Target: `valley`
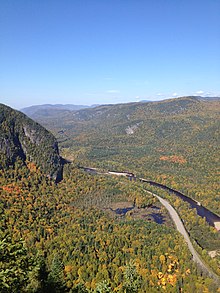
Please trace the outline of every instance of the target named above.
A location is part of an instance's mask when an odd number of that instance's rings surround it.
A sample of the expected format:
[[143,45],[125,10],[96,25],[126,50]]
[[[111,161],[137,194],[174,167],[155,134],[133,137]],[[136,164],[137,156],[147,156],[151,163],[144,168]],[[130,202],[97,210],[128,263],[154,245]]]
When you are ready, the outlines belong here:
[[220,1],[143,1],[105,1],[101,0],[85,1],[53,1],[1,0],[0,5],[0,34],[1,38],[0,59],[0,293],[220,293],[220,79]]
[[[110,171],[102,173],[95,168],[86,168],[82,168],[87,172],[94,174],[101,174],[117,176],[125,176],[131,180],[138,181],[150,184],[151,186],[155,186],[168,191],[174,194],[190,204],[191,208],[195,208],[197,210],[197,214],[202,217],[206,219],[207,223],[215,227],[219,232],[220,217],[212,213],[207,209],[203,207],[198,203],[192,199],[185,196],[179,192],[171,189],[164,185],[158,184],[158,183],[141,178],[137,178],[133,173],[127,172],[122,172]],[[156,194],[147,190],[145,190],[148,194],[152,195],[158,199],[162,205],[166,208],[170,215],[177,229],[184,237],[185,241],[186,241],[190,251],[192,253],[193,259],[204,272],[214,279],[217,284],[219,284],[220,280],[219,276],[214,273],[205,263],[196,251],[193,246],[191,242],[188,234],[185,228],[181,218],[179,216],[176,211],[169,202],[165,200]],[[115,210],[110,209],[117,213],[121,214],[125,214],[132,210],[135,208],[135,205],[129,205],[129,203],[122,203],[119,208],[117,204]],[[161,224],[163,222],[155,220],[156,222]],[[148,217],[148,221],[152,219]]]
[[[192,206],[167,188],[160,188],[166,186],[185,195],[217,215],[219,214],[219,121],[220,103],[218,99],[208,100],[195,97],[184,97],[165,101],[108,105],[76,110],[59,109],[59,115],[42,113],[38,107],[36,119],[40,124],[36,124],[20,114],[2,106],[1,111],[1,161],[0,178],[1,248],[7,259],[1,258],[2,277],[0,277],[1,286],[5,292],[90,292],[218,292],[218,283],[220,272],[220,233],[204,219],[200,217]],[[163,205],[165,201],[171,204],[177,212],[183,223],[193,247],[204,265],[202,269],[196,265],[183,236],[177,231],[167,210]],[[56,170],[62,170],[62,180],[58,180],[54,175]],[[34,133],[38,133],[38,140],[32,138]],[[59,150],[50,146],[56,146],[58,141]],[[156,181],[157,185],[148,184]],[[31,129],[28,133],[23,129]],[[45,161],[45,156],[51,159]],[[39,143],[41,137],[43,144]]]
[[[62,119],[46,119],[42,117],[37,121],[51,131],[57,137],[63,157],[74,159],[75,164],[84,162],[93,167],[98,167],[107,170],[129,170],[136,173],[137,177],[147,178],[175,189],[194,199],[215,213],[220,214],[219,195],[219,156],[220,103],[219,99],[209,100],[196,97],[185,97],[176,99],[159,102],[135,103],[115,105],[106,105],[91,109],[86,109],[62,115]],[[132,128],[134,133],[127,133],[128,128]]]
[[[220,217],[201,205],[201,203],[194,200],[194,199],[187,196],[183,194],[178,191],[159,183],[149,180],[142,178],[137,178],[133,173],[127,172],[117,172],[115,171],[101,172],[96,168],[80,167],[84,170],[93,174],[103,174],[108,175],[123,176],[129,178],[130,181],[134,180],[135,181],[137,180],[141,182],[147,183],[153,186],[160,188],[160,189],[168,191],[168,193],[172,193],[183,200],[190,204],[190,208],[192,208],[196,209],[198,215],[201,217],[205,218],[208,224],[215,227],[217,229],[216,230],[220,231]],[[134,208],[134,204],[132,207]]]

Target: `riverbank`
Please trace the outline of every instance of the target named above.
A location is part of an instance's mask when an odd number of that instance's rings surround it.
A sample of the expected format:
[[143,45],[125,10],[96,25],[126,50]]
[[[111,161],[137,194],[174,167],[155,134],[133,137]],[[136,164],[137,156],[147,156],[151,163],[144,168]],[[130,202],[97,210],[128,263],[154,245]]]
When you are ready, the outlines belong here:
[[[204,273],[213,279],[218,286],[220,286],[220,277],[211,270],[207,264],[203,261],[201,257],[196,251],[194,248],[192,243],[189,237],[189,235],[184,226],[181,219],[174,208],[167,201],[156,194],[148,190],[147,192],[152,195],[156,197],[165,208],[166,208],[174,222],[178,231],[182,234],[185,240],[186,241],[190,251],[192,253],[193,259]],[[95,169],[91,168],[86,168],[85,171],[92,173],[107,175],[124,176],[129,177],[130,181],[134,180],[136,181],[137,179],[144,183],[151,183],[151,185],[155,185],[145,179],[135,177],[134,174],[127,172],[118,172],[114,171],[108,172],[99,172]],[[167,192],[170,189],[167,187],[162,185],[162,189],[166,189]],[[154,182],[157,187],[160,187],[161,184]],[[200,209],[201,205],[197,204]],[[174,191],[176,192],[171,192],[173,193],[177,192],[178,194],[178,191]],[[207,220],[206,218],[206,221],[210,224]],[[184,196],[184,195],[180,193],[180,194]],[[211,211],[208,212],[212,213]],[[214,222],[213,225],[214,227]]]
[[174,222],[177,229],[183,236],[193,257],[193,260],[196,262],[203,272],[213,279],[215,280],[216,284],[220,285],[220,277],[213,272],[211,270],[205,263],[196,251],[193,246],[190,239],[188,234],[181,220],[181,219],[176,211],[168,201],[162,198],[156,194],[146,190],[147,193],[151,194],[156,197],[167,210],[169,213]]

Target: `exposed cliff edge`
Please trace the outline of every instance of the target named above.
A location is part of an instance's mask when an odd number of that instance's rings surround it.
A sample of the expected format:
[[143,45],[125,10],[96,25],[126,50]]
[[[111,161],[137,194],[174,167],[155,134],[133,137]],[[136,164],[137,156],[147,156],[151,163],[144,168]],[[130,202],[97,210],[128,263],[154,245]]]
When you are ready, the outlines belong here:
[[59,154],[58,145],[56,139],[52,134],[39,124],[35,122],[22,113],[0,103],[0,169],[6,168],[15,163],[17,159],[21,159],[25,163],[28,161],[35,163],[41,170],[44,173],[51,178],[58,182],[62,179],[63,161]]

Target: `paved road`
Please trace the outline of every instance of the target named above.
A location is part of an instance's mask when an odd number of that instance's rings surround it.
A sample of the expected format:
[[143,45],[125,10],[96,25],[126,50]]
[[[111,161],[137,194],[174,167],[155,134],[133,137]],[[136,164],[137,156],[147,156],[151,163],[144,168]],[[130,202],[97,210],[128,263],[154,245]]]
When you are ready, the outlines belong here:
[[220,284],[220,279],[215,273],[211,271],[209,267],[204,263],[199,255],[194,248],[191,242],[188,234],[179,216],[176,211],[166,200],[155,194],[149,191],[145,191],[156,197],[161,203],[168,211],[175,224],[178,231],[182,234],[184,238],[193,257],[193,259],[206,274],[215,280],[217,284]]
[[[181,220],[181,219],[174,208],[170,205],[168,201],[153,193],[147,190],[145,190],[147,193],[151,194],[157,198],[161,203],[168,211],[175,224],[178,231],[182,234],[184,238],[193,257],[193,259],[198,265],[202,270],[204,272],[211,278],[220,286],[220,277],[211,270],[203,261],[199,255],[194,248],[189,237],[188,233],[185,228]],[[96,169],[94,168],[84,168],[85,171],[88,171],[98,173]],[[117,175],[121,176],[121,173],[113,172],[108,172],[103,174]]]

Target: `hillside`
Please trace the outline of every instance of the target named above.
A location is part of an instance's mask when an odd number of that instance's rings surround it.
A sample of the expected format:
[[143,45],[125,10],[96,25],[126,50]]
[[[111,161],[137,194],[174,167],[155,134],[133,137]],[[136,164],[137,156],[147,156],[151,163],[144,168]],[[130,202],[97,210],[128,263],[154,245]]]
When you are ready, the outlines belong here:
[[[86,293],[109,292],[135,292],[139,293],[146,292],[217,292],[217,287],[210,278],[201,274],[193,261],[184,239],[168,221],[157,222],[152,220],[153,215],[165,215],[165,211],[151,195],[146,193],[139,182],[130,182],[125,178],[115,178],[107,176],[88,174],[70,165],[64,165],[64,178],[60,183],[56,184],[40,173],[22,167],[1,172],[0,183],[1,198],[0,203],[0,246],[2,253],[0,259],[1,270],[0,285],[3,291],[8,293],[13,292],[82,292]],[[129,201],[139,203],[144,200],[144,207],[136,207],[136,211],[129,211],[124,215],[113,215],[112,211],[118,211],[113,207],[118,203]],[[212,259],[204,252],[206,259],[219,274],[219,258]],[[138,218],[133,217],[137,210],[144,212],[150,209],[152,216],[143,214]],[[211,230],[209,240],[219,236]],[[107,212],[106,207],[111,207],[112,213]]]
[[129,170],[145,178],[150,178],[177,189],[195,198],[214,211],[220,214],[218,181],[219,155],[219,132],[220,102],[217,98],[209,100],[198,97],[184,97],[176,99],[158,102],[136,103],[100,106],[92,109],[85,109],[67,114],[63,116],[37,120],[43,125],[52,131],[59,141],[63,153],[78,162],[86,161],[90,165],[112,170]]
[[14,110],[0,103],[0,131],[1,135],[0,140],[0,156],[1,160],[0,167],[2,169],[8,168],[10,166],[14,166],[19,159],[26,165],[32,163],[42,170],[45,174],[57,181],[59,181],[62,177],[62,160],[59,154],[57,141],[53,135],[40,125],[32,120],[22,113]]
[[21,113],[22,112],[28,116],[33,119],[39,119],[49,117],[53,117],[67,114],[72,111],[76,111],[81,109],[90,108],[90,106],[83,105],[65,104],[44,104],[42,105],[36,105],[28,107],[21,109]]
[[[0,108],[1,133],[0,206],[0,265],[1,269],[0,286],[3,292],[28,292],[33,293],[60,292],[117,292],[121,293],[128,292],[170,292],[218,292],[218,286],[197,267],[181,234],[177,232],[167,212],[151,192],[146,193],[146,185],[136,180],[131,181],[127,178],[87,172],[78,166],[96,166],[102,169],[127,169],[162,180],[169,180],[173,175],[171,185],[179,184],[178,177],[185,180],[183,185],[187,184],[188,173],[181,173],[191,166],[183,169],[184,158],[170,156],[167,166],[149,164],[150,160],[158,161],[156,156],[159,146],[165,152],[179,150],[182,129],[178,123],[179,135],[174,123],[180,119],[194,126],[191,114],[198,115],[210,132],[215,128],[214,118],[217,118],[218,104],[208,104],[197,99],[184,98],[167,102],[103,106],[93,109],[87,109],[69,113],[65,118],[47,119],[45,123],[56,133],[62,147],[62,153],[73,160],[73,164],[65,164],[62,181],[57,184],[48,176],[44,176],[45,172],[53,176],[53,161],[60,162],[56,141],[53,135],[21,113],[3,105]],[[220,275],[220,263],[219,234],[184,203],[180,203],[172,194],[162,194],[173,203],[182,218],[197,251],[216,274]],[[174,131],[177,138],[172,150],[168,149],[167,135]],[[170,124],[164,129],[165,124],[172,121],[174,126],[170,131]],[[197,176],[203,176],[203,171],[196,168]],[[185,129],[186,137],[190,138],[192,133]],[[215,257],[211,258],[208,252],[216,251]],[[50,159],[51,164],[44,165],[46,158]],[[163,158],[160,162],[165,164],[168,160]],[[204,142],[206,146],[206,138],[202,136]],[[187,140],[181,147],[187,146]],[[209,182],[211,187],[214,181]],[[212,128],[208,127],[213,122]],[[163,142],[162,146],[156,145]]]

